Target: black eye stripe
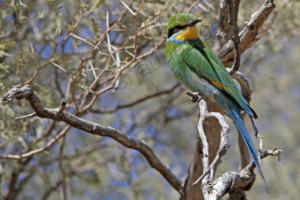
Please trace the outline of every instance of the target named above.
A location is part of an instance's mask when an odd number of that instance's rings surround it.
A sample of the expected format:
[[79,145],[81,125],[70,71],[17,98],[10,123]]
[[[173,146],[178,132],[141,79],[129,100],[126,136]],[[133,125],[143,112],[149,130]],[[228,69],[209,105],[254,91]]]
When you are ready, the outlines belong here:
[[178,25],[173,28],[169,30],[168,35],[168,39],[170,37],[175,33],[187,27],[187,25],[181,26],[182,25]]
[[195,19],[191,21],[190,22],[184,25],[178,25],[174,27],[168,31],[168,38],[169,38],[175,33],[187,27],[191,27],[196,25],[198,23],[202,21],[201,19]]

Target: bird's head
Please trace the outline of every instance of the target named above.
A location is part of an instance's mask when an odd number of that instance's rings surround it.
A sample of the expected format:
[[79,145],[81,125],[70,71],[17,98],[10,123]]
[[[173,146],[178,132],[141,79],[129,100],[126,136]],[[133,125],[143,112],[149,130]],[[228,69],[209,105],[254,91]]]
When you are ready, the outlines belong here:
[[195,25],[201,21],[200,19],[196,19],[192,14],[186,13],[177,13],[176,15],[172,16],[169,20],[167,28],[167,34],[168,38],[172,38],[177,41],[193,40],[194,39],[198,38],[198,33],[197,29]]

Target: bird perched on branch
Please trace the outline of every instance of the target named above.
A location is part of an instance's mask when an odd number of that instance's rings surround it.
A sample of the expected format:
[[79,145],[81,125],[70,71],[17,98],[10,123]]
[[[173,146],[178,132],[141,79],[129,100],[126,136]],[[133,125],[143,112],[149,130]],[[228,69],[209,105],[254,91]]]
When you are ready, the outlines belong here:
[[231,76],[227,71],[222,62],[213,52],[198,36],[198,31],[196,25],[202,20],[196,19],[193,15],[186,13],[179,13],[169,19],[167,30],[167,34],[168,38],[166,46],[166,53],[168,62],[177,79],[187,87],[193,91],[198,92],[202,95],[221,106],[234,122],[241,135],[262,179],[266,183],[260,167],[258,155],[245,124],[241,114],[241,110],[245,111],[250,117],[257,118],[255,111],[250,107],[248,102],[244,98],[234,82]]

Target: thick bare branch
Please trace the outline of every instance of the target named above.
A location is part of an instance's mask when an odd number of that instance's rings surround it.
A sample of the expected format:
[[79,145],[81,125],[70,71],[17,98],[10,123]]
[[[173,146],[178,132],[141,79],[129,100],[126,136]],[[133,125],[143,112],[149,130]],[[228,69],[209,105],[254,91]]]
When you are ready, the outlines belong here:
[[[225,173],[219,177],[214,180],[211,184],[207,186],[209,188],[209,192],[207,198],[207,199],[212,200],[217,200],[222,198],[225,194],[229,194],[229,200],[236,200],[245,199],[246,197],[244,192],[250,190],[255,180],[256,175],[255,177],[254,170],[255,166],[254,162],[252,162],[244,168],[239,172],[230,171]],[[277,151],[268,150],[264,152],[269,152],[269,154],[264,154],[266,155],[265,157],[259,156],[263,158],[267,157],[267,155],[277,156],[280,154],[281,150]]]
[[[198,182],[202,180],[202,184],[201,184],[203,196],[204,196],[204,199],[210,199],[210,184],[213,180],[214,176],[214,170],[217,163],[220,162],[221,157],[223,156],[228,148],[228,136],[229,126],[226,122],[224,118],[220,113],[214,112],[208,112],[206,103],[203,99],[199,101],[200,118],[199,116],[198,129],[199,137],[201,138],[202,144],[202,149],[203,155],[202,159],[203,169],[203,173],[194,183],[195,186]],[[209,145],[204,130],[204,126],[203,124],[205,119],[210,117],[213,117],[217,119],[222,128],[221,131],[220,136],[221,134],[221,139],[219,149],[217,155],[216,155],[214,160],[209,165]]]
[[181,195],[183,191],[182,188],[182,184],[180,180],[167,168],[155,154],[151,148],[151,147],[146,144],[142,141],[132,138],[124,133],[112,127],[99,124],[85,120],[74,115],[66,111],[61,112],[58,117],[57,112],[58,114],[59,109],[48,109],[43,107],[38,97],[34,93],[29,85],[24,86],[19,88],[13,88],[6,93],[2,98],[2,102],[3,104],[11,102],[15,99],[21,99],[25,98],[29,102],[31,106],[38,116],[42,118],[47,118],[62,121],[73,127],[83,130],[91,134],[96,135],[109,137],[115,140],[125,146],[129,148],[134,149],[140,152],[146,158],[150,165],[162,175]]
[[233,33],[233,37],[232,39],[234,44],[235,52],[234,61],[231,71],[230,69],[230,74],[234,74],[237,70],[238,71],[240,64],[240,55],[241,57],[240,46],[239,29],[237,24],[239,7],[239,0],[234,0],[236,1],[230,0],[228,0],[226,1],[229,9],[229,18],[231,29]]
[[[197,128],[198,128],[198,133],[202,143],[202,151],[203,155],[202,158],[203,170],[204,172],[209,171],[209,147],[207,139],[204,131],[203,124],[207,116],[206,114],[208,113],[206,103],[204,100],[200,100],[199,105],[200,115]],[[208,174],[204,176],[203,184],[207,184],[210,176],[210,174]],[[198,180],[194,183],[197,184]]]
[[[246,50],[254,45],[259,39],[259,31],[262,26],[267,19],[270,14],[275,7],[273,0],[266,0],[263,4],[256,12],[252,14],[251,19],[247,22],[245,24],[243,29],[239,32],[240,40],[240,45],[241,53],[242,53]],[[228,40],[222,47],[217,50],[217,54],[222,60],[225,65],[225,66],[229,66],[233,63],[234,59],[235,52],[234,49],[234,43],[230,40]]]
[[228,34],[230,30],[229,19],[229,12],[228,5],[226,2],[226,0],[220,0],[219,7],[218,15],[217,20],[218,18],[218,23],[216,37],[217,38],[214,49],[217,50],[225,44],[229,39],[229,34]]
[[[245,198],[245,191],[248,191],[252,186],[255,180],[255,176],[254,172],[255,164],[252,162],[250,163],[239,172],[232,172],[234,171],[227,172],[214,180],[214,172],[213,174],[214,167],[220,160],[225,153],[228,147],[227,141],[229,126],[225,121],[223,116],[219,113],[212,112],[208,112],[207,109],[206,103],[204,100],[200,100],[199,104],[200,114],[198,125],[199,136],[201,139],[202,149],[201,156],[202,154],[203,174],[192,184],[196,186],[198,182],[202,180],[201,186],[204,199],[212,200],[216,199],[221,199],[225,194],[229,193],[229,199],[238,199]],[[209,145],[207,141],[206,134],[203,127],[203,123],[206,117],[213,117],[217,118],[222,127],[221,136],[221,140],[218,152],[213,161],[209,165]],[[262,152],[260,156],[261,159],[267,157],[268,155],[277,156],[279,157],[282,150],[276,149],[273,150],[261,151]],[[188,95],[189,95],[196,99],[197,93],[193,93],[189,92]],[[260,149],[262,149],[262,137],[260,137]]]
[[[229,194],[229,200],[237,200],[244,199],[246,198],[245,191],[246,191],[250,190],[255,180],[254,168],[257,166],[253,163],[255,162],[250,162],[247,166],[242,169],[239,173],[231,171],[224,174],[216,179],[213,184],[214,197],[211,199],[219,199],[227,193]],[[276,149],[263,151],[262,146],[263,142],[262,137],[260,137],[259,144],[261,152],[259,156],[261,160],[262,159],[268,156],[277,156],[280,161],[280,154],[283,150],[275,148]]]

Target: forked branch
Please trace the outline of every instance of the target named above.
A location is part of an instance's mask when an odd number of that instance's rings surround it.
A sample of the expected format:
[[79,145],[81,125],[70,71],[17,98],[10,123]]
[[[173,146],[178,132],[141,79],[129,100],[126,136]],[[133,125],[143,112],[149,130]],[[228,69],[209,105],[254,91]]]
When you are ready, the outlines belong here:
[[[251,189],[256,177],[254,172],[255,166],[254,162],[251,162],[246,166],[238,172],[232,171],[225,172],[224,174],[216,178],[215,177],[215,173],[216,167],[221,161],[222,155],[223,157],[229,148],[228,139],[229,126],[226,122],[223,115],[217,112],[209,112],[205,100],[201,98],[198,93],[187,92],[188,95],[192,97],[193,101],[198,101],[199,105],[200,115],[198,123],[198,130],[199,136],[201,140],[201,148],[203,174],[192,184],[196,187],[200,184],[202,193],[205,200],[214,200],[221,199],[225,194],[229,194],[229,199],[235,200],[236,199],[242,199],[246,197],[245,192]],[[204,121],[209,117],[213,117],[217,119],[221,127],[219,148],[216,155],[211,162],[209,162],[210,146],[207,139],[207,134],[204,129]],[[268,156],[277,156],[280,160],[280,153],[283,151],[280,149],[276,149],[263,151],[262,147],[263,141],[261,136],[259,136],[260,160]]]
[[[119,130],[109,126],[106,126],[83,119],[76,116],[64,110],[64,100],[61,107],[56,109],[52,109],[44,108],[41,103],[39,98],[35,95],[32,89],[29,85],[26,85],[22,87],[15,87],[9,90],[2,98],[2,103],[5,104],[13,102],[16,98],[18,100],[25,99],[29,102],[34,111],[35,111],[36,115],[42,118],[46,118],[64,122],[71,126],[82,130],[94,135],[103,136],[109,137],[113,139],[126,147],[139,151],[147,160],[152,167],[156,170],[181,194],[183,193],[182,183],[170,170],[167,166],[166,167],[153,151],[151,147],[144,143],[143,141],[135,139],[122,132]],[[1,158],[8,158],[17,159],[20,157],[11,157],[3,155],[2,154]]]

